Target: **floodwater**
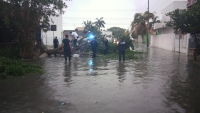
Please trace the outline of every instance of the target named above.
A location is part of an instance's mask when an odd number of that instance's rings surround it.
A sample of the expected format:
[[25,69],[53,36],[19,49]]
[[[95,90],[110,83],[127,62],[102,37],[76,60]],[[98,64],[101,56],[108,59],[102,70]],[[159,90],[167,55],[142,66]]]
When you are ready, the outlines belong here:
[[65,63],[63,57],[51,57],[36,62],[44,67],[45,73],[42,75],[31,74],[24,76],[11,78],[9,79],[0,81],[0,113],[200,113],[200,68],[199,64],[188,61],[186,55],[171,52],[155,48],[149,48],[149,50],[137,60],[129,60],[120,63],[116,60],[111,60],[98,58],[94,59],[88,57],[74,58],[71,63]]

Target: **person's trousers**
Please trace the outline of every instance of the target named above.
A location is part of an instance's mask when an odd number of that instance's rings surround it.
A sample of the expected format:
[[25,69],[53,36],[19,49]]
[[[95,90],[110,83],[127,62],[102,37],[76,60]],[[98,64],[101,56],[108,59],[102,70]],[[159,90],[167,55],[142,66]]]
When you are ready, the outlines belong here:
[[68,56],[69,60],[70,62],[71,60],[71,50],[64,50],[64,56],[66,61]]
[[104,54],[108,54],[108,46],[105,46]]
[[121,61],[121,55],[123,58],[124,61],[125,59],[125,50],[119,50],[119,61]]
[[93,52],[92,58],[96,58],[96,49],[98,48],[92,48],[92,52]]
[[73,44],[74,47],[78,46],[76,45],[77,41],[77,39],[74,39]]
[[58,44],[54,44],[54,49],[58,48]]
[[[54,49],[57,49],[58,48],[58,44],[54,44]],[[56,56],[56,53],[53,55]]]

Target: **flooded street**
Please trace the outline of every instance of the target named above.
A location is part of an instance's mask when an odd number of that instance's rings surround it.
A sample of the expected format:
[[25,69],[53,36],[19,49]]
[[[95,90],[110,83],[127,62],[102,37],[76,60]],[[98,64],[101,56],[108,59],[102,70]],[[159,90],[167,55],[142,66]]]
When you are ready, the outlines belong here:
[[51,57],[38,61],[43,67],[46,72],[42,75],[38,75],[32,74],[0,81],[0,113],[200,113],[200,66],[187,60],[187,56],[184,54],[180,54],[156,48],[149,48],[148,51],[136,60],[129,60],[120,63],[118,60],[112,60],[100,58],[93,59],[88,57],[74,58],[71,63],[65,63],[63,57]]

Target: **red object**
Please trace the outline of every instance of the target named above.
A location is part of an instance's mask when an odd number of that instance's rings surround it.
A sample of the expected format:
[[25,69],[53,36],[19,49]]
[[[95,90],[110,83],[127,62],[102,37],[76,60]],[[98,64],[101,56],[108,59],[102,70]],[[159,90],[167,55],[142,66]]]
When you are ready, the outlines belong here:
[[198,1],[196,0],[188,0],[187,7],[190,7]]

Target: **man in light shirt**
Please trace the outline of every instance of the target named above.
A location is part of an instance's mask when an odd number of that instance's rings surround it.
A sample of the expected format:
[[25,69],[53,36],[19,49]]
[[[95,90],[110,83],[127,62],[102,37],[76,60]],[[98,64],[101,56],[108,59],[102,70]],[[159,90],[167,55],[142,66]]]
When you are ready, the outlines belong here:
[[73,46],[76,47],[78,45],[76,45],[78,37],[78,34],[76,32],[72,32],[72,30],[70,33],[73,37],[74,38],[73,42]]

